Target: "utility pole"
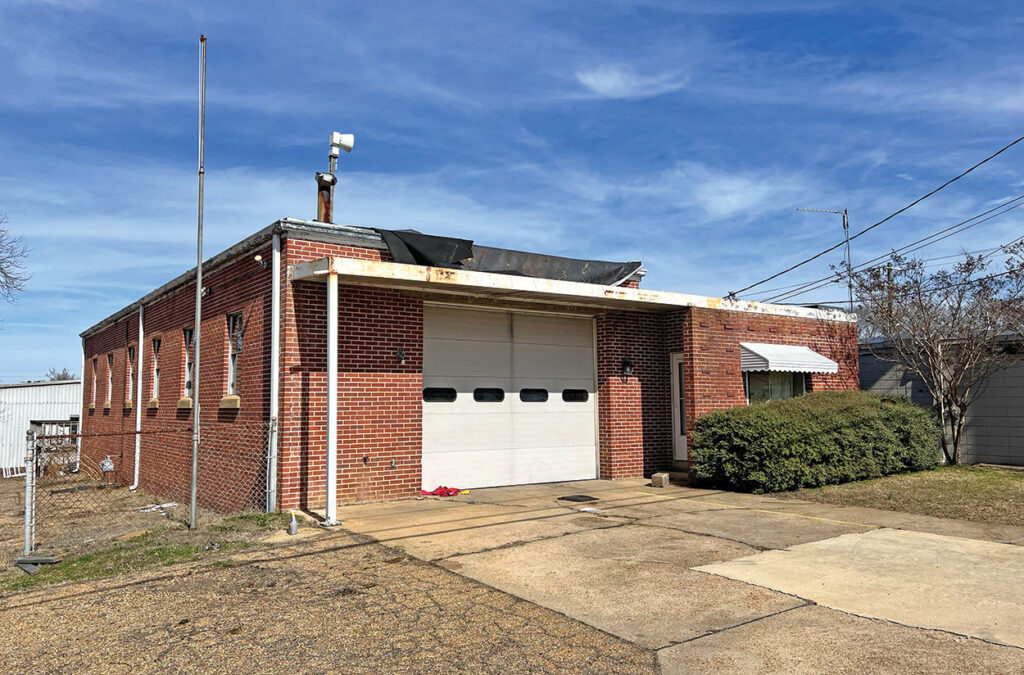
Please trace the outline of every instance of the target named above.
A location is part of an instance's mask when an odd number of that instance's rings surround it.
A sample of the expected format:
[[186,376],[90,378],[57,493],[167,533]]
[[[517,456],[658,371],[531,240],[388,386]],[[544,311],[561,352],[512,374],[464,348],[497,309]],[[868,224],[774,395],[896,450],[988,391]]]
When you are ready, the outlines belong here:
[[200,347],[201,325],[203,242],[204,156],[205,108],[206,35],[200,35],[200,88],[199,119],[198,172],[197,256],[195,312],[193,333],[194,349],[194,358],[192,378],[192,414],[193,422],[192,439],[190,502],[189,529],[197,528],[197,496],[198,456],[200,440],[200,393],[199,384],[201,368],[200,363]]
[[842,211],[833,210],[798,208],[797,211],[828,213],[841,215],[845,240],[846,260],[848,280],[848,287],[849,309],[850,313],[854,312],[853,289],[853,275],[849,229],[848,210],[844,208]]

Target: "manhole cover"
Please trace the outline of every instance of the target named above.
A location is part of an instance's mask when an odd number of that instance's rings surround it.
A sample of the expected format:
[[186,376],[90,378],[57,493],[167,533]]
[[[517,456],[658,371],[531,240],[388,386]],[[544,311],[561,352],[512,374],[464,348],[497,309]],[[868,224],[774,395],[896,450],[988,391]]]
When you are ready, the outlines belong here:
[[567,496],[564,496],[557,498],[558,500],[572,502],[589,502],[598,501],[598,499],[590,496],[584,495],[571,495]]

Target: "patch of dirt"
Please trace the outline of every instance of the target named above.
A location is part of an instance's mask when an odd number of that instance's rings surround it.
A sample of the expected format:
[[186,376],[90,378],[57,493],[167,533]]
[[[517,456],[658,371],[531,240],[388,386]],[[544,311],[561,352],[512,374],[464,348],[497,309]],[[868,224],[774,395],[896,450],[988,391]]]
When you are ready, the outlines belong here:
[[[37,552],[65,557],[109,549],[113,542],[150,531],[183,530],[187,527],[188,505],[171,502],[138,490],[133,492],[122,486],[106,486],[84,473],[40,476],[37,484],[35,538]],[[21,554],[23,544],[25,480],[21,477],[0,480],[0,577],[13,563],[13,559]],[[226,517],[200,509],[199,521],[202,526],[224,522]]]
[[793,498],[836,505],[864,507],[985,523],[1024,526],[1024,472],[990,467],[946,467],[930,471],[885,477],[879,479],[770,495],[777,498]]
[[597,673],[655,673],[653,653],[548,610],[346,532],[336,531],[290,546],[233,555],[211,563],[178,565],[147,573],[72,584],[3,597],[0,601],[0,658],[10,671],[152,672],[185,671],[247,672],[260,671],[373,673],[442,672],[548,673],[574,671]]

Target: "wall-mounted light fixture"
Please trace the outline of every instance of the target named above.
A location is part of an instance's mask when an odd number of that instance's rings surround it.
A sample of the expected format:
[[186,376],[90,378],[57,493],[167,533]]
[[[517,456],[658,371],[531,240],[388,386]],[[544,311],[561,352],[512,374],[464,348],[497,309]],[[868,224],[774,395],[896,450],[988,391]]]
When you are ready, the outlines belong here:
[[633,376],[634,370],[634,365],[629,359],[624,357],[621,362],[621,373],[622,377],[627,378]]
[[256,254],[253,259],[258,264],[259,264],[262,269],[266,269],[267,263],[260,254]]
[[399,365],[405,365],[405,354],[404,349],[398,348],[396,351],[396,357]]

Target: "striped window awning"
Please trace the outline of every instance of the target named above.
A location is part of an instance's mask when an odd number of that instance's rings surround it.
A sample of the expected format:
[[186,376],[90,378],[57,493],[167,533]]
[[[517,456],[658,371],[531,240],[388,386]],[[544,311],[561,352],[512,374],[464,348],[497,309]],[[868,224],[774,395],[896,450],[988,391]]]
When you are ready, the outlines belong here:
[[804,346],[800,346],[754,343],[740,343],[741,351],[741,371],[746,372],[763,371],[817,373],[838,373],[838,363]]

